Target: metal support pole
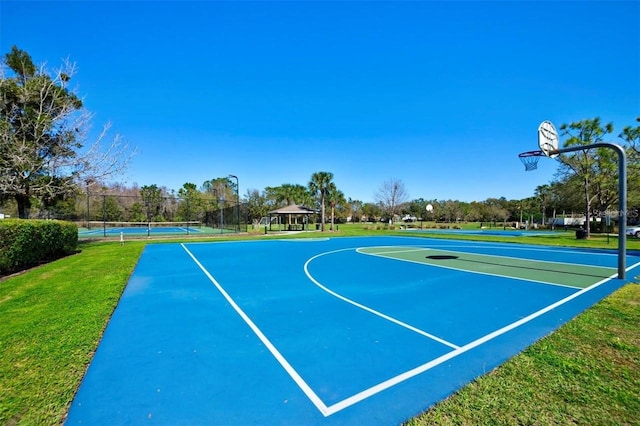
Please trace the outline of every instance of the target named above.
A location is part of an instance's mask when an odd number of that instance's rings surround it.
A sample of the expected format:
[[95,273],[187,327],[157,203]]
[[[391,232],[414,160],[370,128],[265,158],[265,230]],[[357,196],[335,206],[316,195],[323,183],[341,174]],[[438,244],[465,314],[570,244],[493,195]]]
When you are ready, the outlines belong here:
[[106,194],[103,194],[102,199],[103,197],[103,227],[104,237],[106,238],[107,235],[106,230]]
[[220,208],[220,232],[222,235],[223,231],[224,213],[224,209],[225,203],[226,201],[224,197],[221,199],[222,203],[222,208]]
[[189,235],[190,231],[189,229],[190,225],[190,220],[189,201],[189,196],[187,196],[186,201],[186,220],[187,218],[186,234]]
[[87,211],[86,217],[87,225],[87,229],[91,230],[90,225],[90,198],[89,188],[87,184],[87,206],[86,213]]
[[90,226],[90,193],[89,188],[92,183],[94,183],[93,179],[86,179],[85,182],[86,186],[87,200],[86,219],[87,225],[87,229],[91,229]]
[[[218,193],[217,189],[214,188],[212,189],[216,199],[216,208],[219,209],[220,209],[220,202],[218,197]],[[222,213],[220,210],[220,214],[219,225],[222,230]],[[213,220],[212,218],[211,220]]]
[[239,180],[237,176],[233,175],[229,175],[229,178],[234,178],[236,181],[236,215],[237,223],[236,232],[239,233],[240,231],[240,216],[239,195]]
[[618,215],[619,224],[618,241],[618,279],[625,279],[626,273],[626,233],[627,211],[627,175],[626,154],[624,150],[620,145],[612,143],[602,142],[584,146],[577,146],[559,149],[548,153],[551,155],[577,151],[581,151],[593,148],[610,148],[616,151],[618,155],[619,200]]

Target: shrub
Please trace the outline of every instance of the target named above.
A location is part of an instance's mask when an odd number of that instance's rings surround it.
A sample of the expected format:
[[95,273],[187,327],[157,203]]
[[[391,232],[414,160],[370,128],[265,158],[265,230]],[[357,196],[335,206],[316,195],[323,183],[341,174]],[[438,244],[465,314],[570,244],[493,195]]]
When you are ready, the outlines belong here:
[[4,275],[65,256],[76,251],[78,240],[78,230],[75,224],[61,221],[43,220],[28,220],[8,219],[0,221],[0,275]]

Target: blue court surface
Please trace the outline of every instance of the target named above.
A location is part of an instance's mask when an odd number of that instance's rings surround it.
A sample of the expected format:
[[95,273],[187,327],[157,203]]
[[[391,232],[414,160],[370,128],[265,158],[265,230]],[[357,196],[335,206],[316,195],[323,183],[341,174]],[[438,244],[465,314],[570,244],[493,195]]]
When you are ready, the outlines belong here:
[[103,228],[81,229],[79,230],[78,234],[80,238],[87,237],[100,237],[104,236],[109,237],[115,237],[123,234],[125,237],[130,236],[162,235],[199,234],[203,232],[201,228],[196,227],[178,226],[164,226],[154,227],[138,226],[136,227],[111,227]]
[[[479,376],[485,374],[626,283],[616,278],[617,254],[601,251],[404,237],[362,237],[325,239],[153,244],[146,247],[114,313],[69,412],[66,424],[112,425],[116,424],[283,425],[395,425],[412,418]],[[626,260],[630,277],[640,274],[640,256],[629,255]]]

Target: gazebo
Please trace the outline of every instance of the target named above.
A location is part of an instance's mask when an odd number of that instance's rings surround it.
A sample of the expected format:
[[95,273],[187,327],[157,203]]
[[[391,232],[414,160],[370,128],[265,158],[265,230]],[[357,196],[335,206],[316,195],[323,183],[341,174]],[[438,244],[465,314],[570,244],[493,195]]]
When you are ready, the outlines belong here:
[[[301,231],[308,230],[309,219],[309,215],[317,214],[317,211],[307,207],[294,204],[268,212],[269,216],[269,230],[272,230],[271,219],[274,216],[278,217],[278,230],[283,230],[280,226],[284,225],[284,230],[288,231]],[[286,224],[282,219],[286,217],[287,219]],[[301,223],[299,223],[298,219],[301,219]]]

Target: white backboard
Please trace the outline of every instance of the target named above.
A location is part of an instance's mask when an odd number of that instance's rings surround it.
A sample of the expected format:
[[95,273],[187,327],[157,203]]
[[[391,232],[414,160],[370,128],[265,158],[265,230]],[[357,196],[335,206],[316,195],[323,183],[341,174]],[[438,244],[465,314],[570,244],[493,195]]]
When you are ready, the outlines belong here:
[[539,148],[547,157],[554,158],[558,156],[558,153],[553,153],[558,150],[559,142],[559,138],[558,133],[554,125],[549,121],[544,120],[540,125],[538,129],[538,136]]

